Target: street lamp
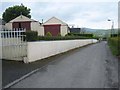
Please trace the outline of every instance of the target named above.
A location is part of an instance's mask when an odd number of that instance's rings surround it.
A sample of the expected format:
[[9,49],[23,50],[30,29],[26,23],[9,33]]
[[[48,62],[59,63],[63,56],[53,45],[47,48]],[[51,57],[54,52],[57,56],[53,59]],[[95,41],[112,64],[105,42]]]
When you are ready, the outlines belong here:
[[107,20],[112,22],[111,31],[111,38],[113,36],[114,26],[114,21],[110,19]]

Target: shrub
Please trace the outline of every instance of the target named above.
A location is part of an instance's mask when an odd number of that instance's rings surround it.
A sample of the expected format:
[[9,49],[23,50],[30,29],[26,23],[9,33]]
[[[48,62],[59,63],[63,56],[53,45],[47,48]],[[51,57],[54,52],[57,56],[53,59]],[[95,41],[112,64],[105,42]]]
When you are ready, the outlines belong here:
[[52,37],[51,36],[53,35],[49,32],[47,32],[46,36]]
[[110,36],[115,37],[119,36],[117,35],[119,34],[113,34]]
[[37,41],[38,39],[38,32],[36,31],[26,31],[25,33],[26,37],[26,41]]
[[65,36],[69,36],[67,33]]
[[60,32],[57,36],[61,36]]

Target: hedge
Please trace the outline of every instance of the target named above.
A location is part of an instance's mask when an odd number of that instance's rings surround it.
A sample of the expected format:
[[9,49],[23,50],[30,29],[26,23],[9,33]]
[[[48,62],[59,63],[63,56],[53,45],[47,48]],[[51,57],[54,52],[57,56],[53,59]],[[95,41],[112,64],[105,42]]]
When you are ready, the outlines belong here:
[[81,39],[99,39],[97,38],[88,37],[76,36],[64,36],[66,37],[58,36],[54,36],[50,37],[46,36],[39,36],[39,40],[43,40],[47,41],[52,40],[68,40]]
[[[38,33],[35,31],[28,31],[25,33],[26,37],[26,39],[25,37],[26,41],[38,41],[42,40],[46,41],[53,40],[68,40],[81,39],[97,39],[99,38],[95,38],[91,37],[91,34],[85,34],[85,37],[84,35],[82,36],[77,35],[79,36],[75,35],[77,36],[74,35],[68,35],[68,34],[65,36],[64,37],[59,34],[57,35],[59,36],[51,36],[51,33],[49,33],[45,36],[38,36]],[[81,33],[81,35],[82,35],[82,34]]]
[[37,41],[38,39],[38,32],[36,31],[27,31],[26,33],[25,31],[26,39],[25,37],[26,41]]
[[78,36],[89,37],[93,37],[93,34],[86,34],[74,33],[69,33],[65,36]]

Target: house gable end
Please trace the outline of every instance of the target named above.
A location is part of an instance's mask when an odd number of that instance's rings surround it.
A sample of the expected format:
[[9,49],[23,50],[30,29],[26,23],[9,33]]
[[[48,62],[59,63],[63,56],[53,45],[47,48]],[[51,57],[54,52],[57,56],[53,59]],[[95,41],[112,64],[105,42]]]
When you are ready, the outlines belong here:
[[53,17],[51,18],[42,25],[45,25],[56,24],[67,25],[67,24],[55,17]]
[[27,21],[36,22],[36,21],[25,16],[21,15],[10,21],[11,22],[23,22]]

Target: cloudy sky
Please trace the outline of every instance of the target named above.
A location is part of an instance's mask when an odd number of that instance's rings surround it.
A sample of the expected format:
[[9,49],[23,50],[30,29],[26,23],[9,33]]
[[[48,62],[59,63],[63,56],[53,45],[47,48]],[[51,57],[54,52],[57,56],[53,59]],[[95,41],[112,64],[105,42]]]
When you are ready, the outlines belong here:
[[73,0],[32,0],[34,1],[26,0],[17,0],[17,2],[14,0],[4,0],[4,3],[3,0],[0,4],[1,8],[0,9],[0,18],[2,17],[2,13],[6,10],[5,9],[11,6],[18,5],[22,4],[21,3],[31,9],[31,13],[32,19],[33,19],[40,21],[40,23],[43,18],[44,22],[50,18],[54,16],[58,18],[67,23],[69,24],[67,25],[74,25],[76,27],[83,27],[97,29],[102,29],[100,28],[106,29],[111,28],[111,23],[113,22],[108,22],[107,19],[109,19],[113,20],[115,24],[114,27],[116,28],[119,26],[117,25],[118,19],[118,0],[100,0],[102,1],[94,0],[75,0],[77,1]]

